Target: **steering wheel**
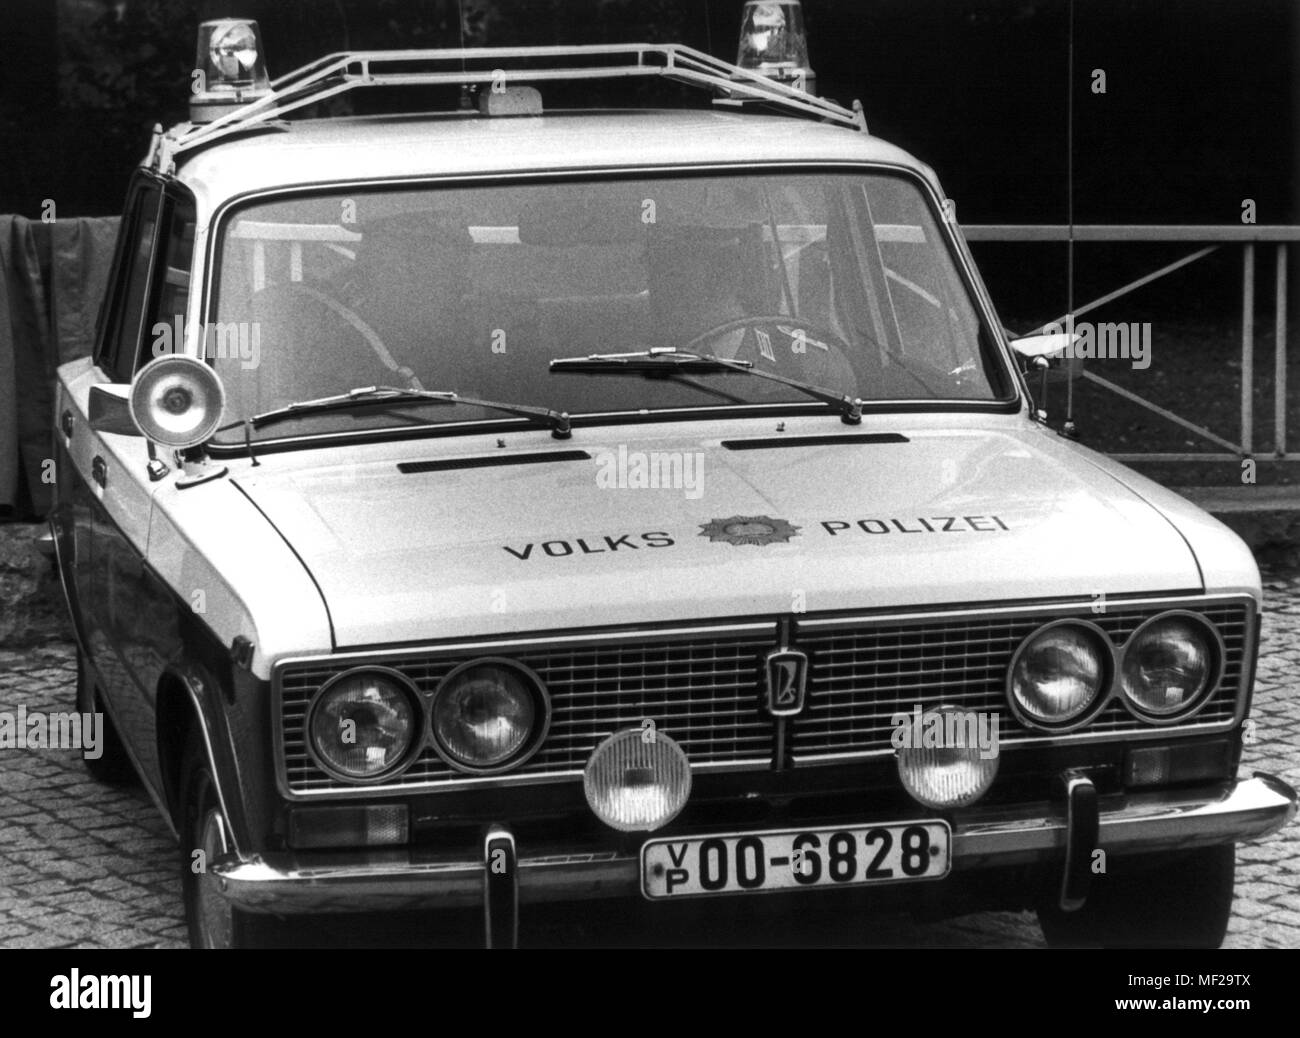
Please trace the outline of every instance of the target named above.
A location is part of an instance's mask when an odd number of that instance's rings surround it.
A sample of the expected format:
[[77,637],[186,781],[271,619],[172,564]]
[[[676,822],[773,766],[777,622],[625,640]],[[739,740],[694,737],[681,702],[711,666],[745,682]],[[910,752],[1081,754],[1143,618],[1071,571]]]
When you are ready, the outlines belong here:
[[299,284],[298,289],[311,296],[347,323],[361,336],[384,367],[394,374],[405,380],[407,388],[418,390],[424,389],[414,371],[409,367],[398,363],[373,328],[352,310],[335,299],[312,287]]
[[[853,349],[848,342],[825,325],[786,315],[767,314],[742,317],[719,324],[694,337],[681,348],[689,352],[704,352],[731,359],[753,360],[757,364],[762,357],[781,374],[790,374],[781,358],[788,356],[794,359],[798,376],[850,395],[856,393],[857,373],[849,357]],[[745,333],[730,351],[705,349],[706,344],[737,331]],[[756,356],[741,356],[742,352],[753,352]]]

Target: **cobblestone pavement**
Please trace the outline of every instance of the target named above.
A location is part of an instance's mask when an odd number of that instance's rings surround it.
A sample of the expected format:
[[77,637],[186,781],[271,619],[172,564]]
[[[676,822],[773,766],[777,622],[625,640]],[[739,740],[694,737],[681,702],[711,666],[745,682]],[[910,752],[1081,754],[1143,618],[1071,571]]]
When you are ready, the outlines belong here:
[[[88,778],[75,751],[5,751],[0,754],[0,947],[184,947],[175,846],[149,798],[139,786],[114,791]],[[1254,711],[1258,738],[1247,750],[1242,771],[1264,770],[1300,786],[1300,693],[1295,675],[1300,671],[1300,572],[1266,573],[1267,602]],[[1300,947],[1300,824],[1294,823],[1270,839],[1239,848],[1236,898],[1227,947]],[[916,924],[905,918],[874,921],[864,939],[881,946],[1043,947],[1042,937],[1031,913],[985,913],[939,924]],[[19,652],[0,650],[0,711],[73,709],[74,653],[70,645],[58,642]],[[341,935],[327,924],[319,936],[346,943],[358,932],[354,922]],[[386,942],[404,936],[386,927],[368,940]]]

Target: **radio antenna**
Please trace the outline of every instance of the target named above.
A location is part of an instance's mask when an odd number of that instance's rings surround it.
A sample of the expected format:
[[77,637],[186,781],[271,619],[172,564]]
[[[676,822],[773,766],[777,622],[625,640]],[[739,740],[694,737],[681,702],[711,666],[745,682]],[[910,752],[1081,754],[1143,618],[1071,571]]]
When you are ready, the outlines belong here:
[[[1067,299],[1068,329],[1072,334],[1074,323],[1074,184],[1073,153],[1074,138],[1073,127],[1074,105],[1074,24],[1075,0],[1069,0],[1068,9],[1067,109]],[[1073,418],[1074,390],[1074,365],[1067,361],[1067,391],[1066,416],[1062,431],[1067,437],[1076,438],[1077,432]]]

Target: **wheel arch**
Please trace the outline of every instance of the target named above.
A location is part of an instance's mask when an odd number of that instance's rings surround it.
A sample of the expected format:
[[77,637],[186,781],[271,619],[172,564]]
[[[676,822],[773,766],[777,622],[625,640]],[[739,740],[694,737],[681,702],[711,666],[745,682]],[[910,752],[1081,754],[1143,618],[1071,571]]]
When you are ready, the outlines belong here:
[[177,832],[183,834],[184,820],[181,800],[182,770],[186,745],[192,734],[197,734],[206,757],[235,851],[241,858],[249,842],[244,805],[229,777],[239,773],[230,753],[224,753],[220,734],[224,729],[214,721],[203,693],[206,688],[216,688],[214,684],[205,683],[200,675],[172,667],[164,671],[158,683],[156,704],[158,751],[169,815]]

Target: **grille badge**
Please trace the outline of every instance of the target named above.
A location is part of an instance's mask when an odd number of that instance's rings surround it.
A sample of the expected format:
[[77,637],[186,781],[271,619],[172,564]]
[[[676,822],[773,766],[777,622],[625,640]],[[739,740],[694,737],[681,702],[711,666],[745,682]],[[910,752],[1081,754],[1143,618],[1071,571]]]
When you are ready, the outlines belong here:
[[765,659],[765,707],[772,717],[789,717],[800,714],[805,706],[808,666],[808,656],[800,650],[782,649],[769,653]]

